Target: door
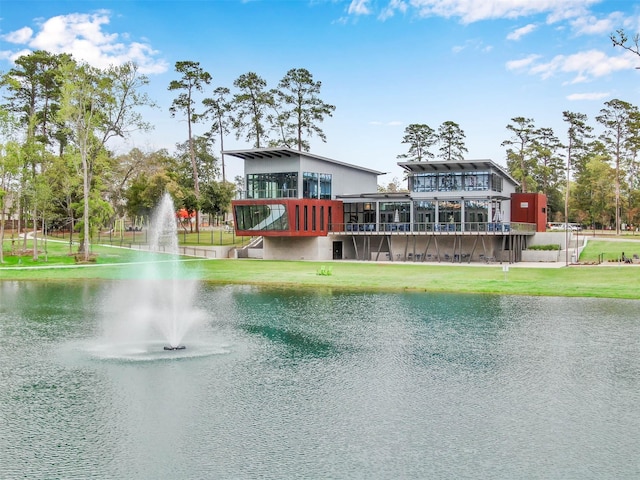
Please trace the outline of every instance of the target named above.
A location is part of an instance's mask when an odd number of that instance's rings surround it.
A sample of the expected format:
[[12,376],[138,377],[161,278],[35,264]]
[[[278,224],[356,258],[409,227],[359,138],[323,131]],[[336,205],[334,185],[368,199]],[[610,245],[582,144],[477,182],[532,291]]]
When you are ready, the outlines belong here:
[[333,258],[334,260],[338,260],[343,258],[343,242],[341,241],[334,241],[333,244]]

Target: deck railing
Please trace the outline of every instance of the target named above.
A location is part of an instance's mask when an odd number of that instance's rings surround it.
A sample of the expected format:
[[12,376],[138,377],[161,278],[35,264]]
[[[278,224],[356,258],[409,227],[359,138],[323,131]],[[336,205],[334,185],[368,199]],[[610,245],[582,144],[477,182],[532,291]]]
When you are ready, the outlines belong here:
[[492,234],[517,233],[535,233],[537,225],[528,223],[514,222],[446,222],[447,223],[435,222],[421,223],[413,222],[371,223],[373,222],[361,223],[351,223],[339,224],[333,223],[331,232],[336,233],[342,232],[351,233],[372,233],[376,232],[383,233],[438,233],[475,232]]

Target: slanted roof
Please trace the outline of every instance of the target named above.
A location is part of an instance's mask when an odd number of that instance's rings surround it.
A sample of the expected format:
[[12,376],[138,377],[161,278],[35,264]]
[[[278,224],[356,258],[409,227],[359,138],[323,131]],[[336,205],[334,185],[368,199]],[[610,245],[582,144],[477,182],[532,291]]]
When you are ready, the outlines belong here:
[[265,160],[281,158],[290,158],[303,156],[333,164],[347,167],[377,175],[382,175],[386,173],[335,160],[310,153],[289,148],[278,147],[274,148],[268,148],[237,150],[232,150],[221,152],[227,155],[233,156],[245,160]]
[[472,172],[477,170],[484,171],[496,170],[515,185],[519,185],[519,182],[514,179],[503,167],[488,159],[480,159],[478,160],[439,161],[420,161],[398,162],[398,166],[411,173],[440,172],[448,173],[449,172]]

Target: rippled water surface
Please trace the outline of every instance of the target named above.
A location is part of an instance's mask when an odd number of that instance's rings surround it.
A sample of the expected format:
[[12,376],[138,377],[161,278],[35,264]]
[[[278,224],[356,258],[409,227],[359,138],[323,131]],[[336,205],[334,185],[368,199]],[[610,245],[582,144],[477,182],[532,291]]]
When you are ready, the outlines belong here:
[[360,294],[277,291],[242,287],[202,287],[197,299],[198,306],[207,319],[185,339],[186,351],[164,352],[161,338],[134,344],[104,336],[111,322],[105,302],[113,302],[114,284],[99,282],[69,285],[0,281],[0,478],[193,479],[216,478],[279,479],[524,478],[565,479],[640,478],[640,301],[419,294]]

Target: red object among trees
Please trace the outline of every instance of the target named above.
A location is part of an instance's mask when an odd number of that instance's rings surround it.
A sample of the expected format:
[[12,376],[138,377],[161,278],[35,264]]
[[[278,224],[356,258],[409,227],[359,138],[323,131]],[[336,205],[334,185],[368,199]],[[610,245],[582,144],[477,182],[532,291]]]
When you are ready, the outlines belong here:
[[182,208],[176,212],[176,217],[181,220],[184,220],[188,218],[192,218],[195,217],[195,212],[189,212],[184,208]]
[[536,225],[536,232],[545,232],[547,223],[547,199],[546,195],[539,193],[514,193],[511,197],[511,222],[530,223]]

